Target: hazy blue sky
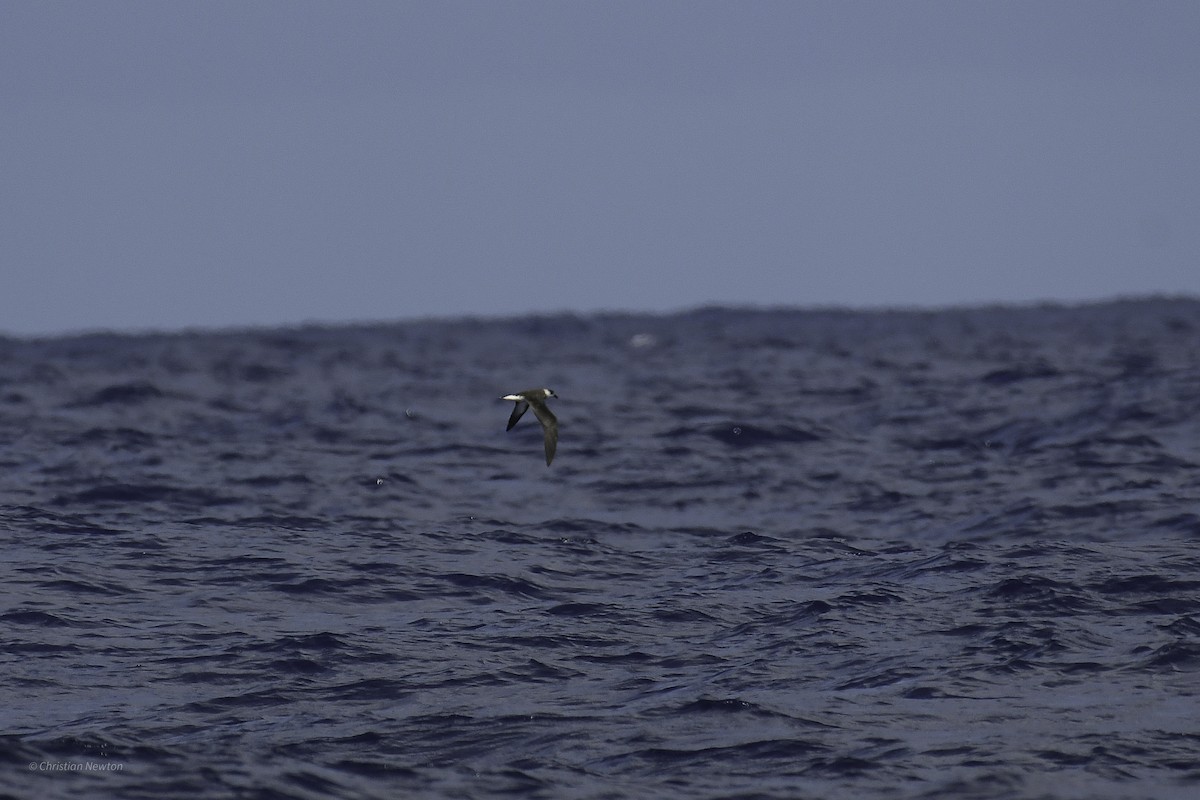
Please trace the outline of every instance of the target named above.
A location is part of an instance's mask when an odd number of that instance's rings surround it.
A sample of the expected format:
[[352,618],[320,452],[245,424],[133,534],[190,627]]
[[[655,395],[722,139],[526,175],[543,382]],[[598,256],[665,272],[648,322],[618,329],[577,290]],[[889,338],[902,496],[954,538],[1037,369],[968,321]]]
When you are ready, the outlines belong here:
[[162,2],[1,0],[0,22],[0,331],[12,333],[284,323],[596,309],[668,310],[708,303],[865,306],[1089,299],[1131,294],[1200,292],[1200,2],[1000,2],[698,2],[301,2],[297,0]]

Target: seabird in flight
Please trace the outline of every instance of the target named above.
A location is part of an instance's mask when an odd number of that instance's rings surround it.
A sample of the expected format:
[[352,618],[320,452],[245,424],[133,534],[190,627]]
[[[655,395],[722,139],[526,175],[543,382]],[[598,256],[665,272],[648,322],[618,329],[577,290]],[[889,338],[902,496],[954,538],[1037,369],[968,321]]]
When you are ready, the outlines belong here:
[[538,388],[524,391],[502,397],[503,400],[515,401],[516,404],[510,417],[506,430],[511,430],[526,411],[531,408],[543,428],[546,463],[548,467],[555,456],[558,437],[557,419],[547,406],[545,402],[548,397],[559,397],[549,388]]

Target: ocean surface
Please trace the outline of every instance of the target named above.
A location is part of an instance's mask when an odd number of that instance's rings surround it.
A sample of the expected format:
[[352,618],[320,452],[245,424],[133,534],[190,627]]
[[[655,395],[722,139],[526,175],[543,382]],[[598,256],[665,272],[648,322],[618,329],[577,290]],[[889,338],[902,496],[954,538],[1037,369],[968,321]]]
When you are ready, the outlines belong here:
[[[1200,798],[1200,300],[1146,299],[1088,305],[894,312],[705,309],[674,315],[601,315],[39,339],[0,338],[0,794],[4,798],[935,798]],[[544,385],[558,393],[559,453],[548,469],[532,413],[508,434],[506,393]]]

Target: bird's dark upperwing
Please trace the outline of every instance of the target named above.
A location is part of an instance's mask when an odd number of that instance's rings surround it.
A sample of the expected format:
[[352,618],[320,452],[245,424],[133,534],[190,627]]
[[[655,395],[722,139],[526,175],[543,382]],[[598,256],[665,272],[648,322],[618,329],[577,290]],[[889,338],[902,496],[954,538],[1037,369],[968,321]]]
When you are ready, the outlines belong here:
[[558,436],[558,426],[556,417],[544,403],[533,403],[532,406],[535,414],[544,429],[544,445],[547,467],[551,464],[556,451]]
[[517,402],[509,419],[506,430],[511,430],[516,424],[529,407],[529,404],[523,400]]

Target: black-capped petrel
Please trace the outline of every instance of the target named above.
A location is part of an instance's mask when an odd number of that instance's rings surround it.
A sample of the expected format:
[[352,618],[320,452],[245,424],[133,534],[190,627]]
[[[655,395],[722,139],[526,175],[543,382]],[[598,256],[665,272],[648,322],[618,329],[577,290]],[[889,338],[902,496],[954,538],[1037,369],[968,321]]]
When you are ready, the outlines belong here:
[[548,397],[559,397],[549,388],[537,388],[503,396],[503,400],[515,401],[516,404],[510,417],[506,430],[511,430],[526,411],[531,408],[543,428],[545,457],[547,466],[551,464],[556,451],[558,432],[557,419],[547,406],[545,402]]

